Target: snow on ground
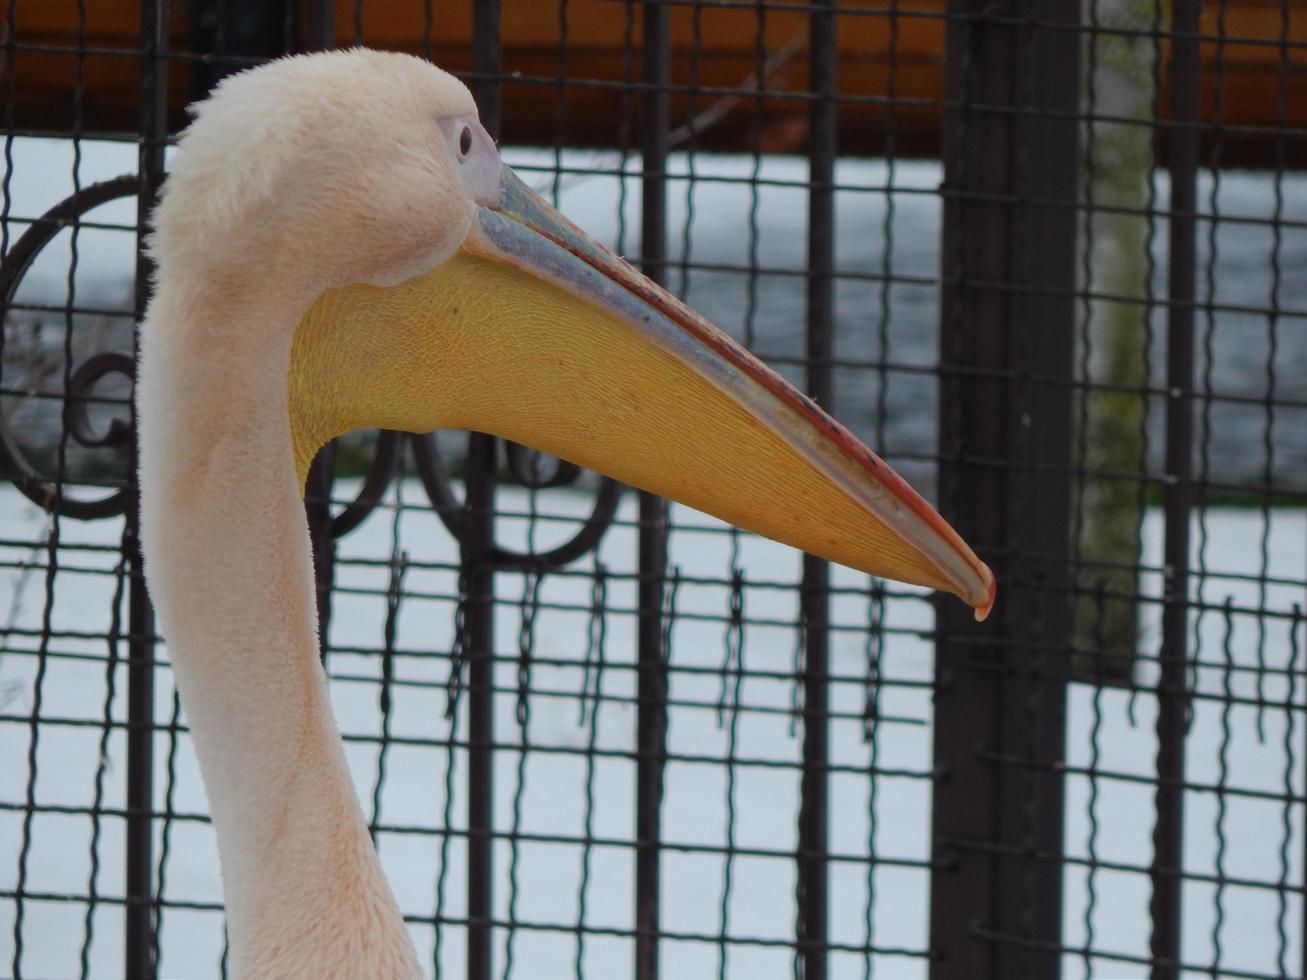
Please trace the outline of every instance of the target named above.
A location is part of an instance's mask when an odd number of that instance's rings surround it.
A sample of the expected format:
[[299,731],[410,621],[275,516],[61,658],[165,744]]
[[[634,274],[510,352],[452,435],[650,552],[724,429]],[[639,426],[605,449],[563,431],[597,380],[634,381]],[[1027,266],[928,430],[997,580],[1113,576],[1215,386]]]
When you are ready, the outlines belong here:
[[[731,540],[706,518],[678,508],[671,556],[684,578],[709,578],[720,584],[681,583],[672,649],[672,699],[671,725],[664,816],[662,925],[668,931],[715,938],[722,930],[723,858],[688,846],[722,847],[734,805],[734,846],[765,852],[734,858],[728,935],[784,941],[794,929],[793,866],[800,743],[790,730],[791,687],[781,676],[793,665],[795,592],[752,584],[744,592],[744,615],[775,622],[744,627],[742,710],[736,717],[736,758],[789,766],[736,765],[730,803],[725,758],[733,725],[717,714],[730,596]],[[586,820],[593,838],[619,843],[633,835],[634,780],[634,706],[623,701],[600,701],[595,722],[577,723],[588,638],[603,628],[604,669],[589,676],[605,695],[630,698],[634,691],[634,505],[628,498],[598,557],[608,572],[604,622],[592,621],[592,560],[580,562],[581,574],[548,576],[541,585],[519,831],[565,839],[518,846],[514,919],[557,929],[518,929],[511,952],[524,977],[574,975]],[[873,809],[861,720],[869,612],[865,593],[836,596],[833,659],[831,750],[834,762],[856,770],[832,776],[832,850],[865,860],[873,813],[875,854],[898,863],[875,867],[871,943],[918,953],[927,945],[927,878],[929,789],[930,748],[929,656],[930,605],[908,590],[886,604],[876,766],[904,774],[878,778]],[[378,822],[397,829],[380,833],[381,856],[406,913],[429,918],[435,910],[448,761],[445,683],[452,638],[455,548],[435,517],[417,506],[402,513],[397,534],[409,561],[398,616],[392,707]],[[71,634],[50,641],[50,652],[90,656],[50,658],[42,683],[35,797],[39,804],[86,808],[93,800],[101,730],[58,720],[101,721],[106,697],[105,641],[113,584],[113,551],[76,550],[74,544],[116,545],[121,527],[65,522],[51,626]],[[1222,818],[1215,793],[1192,791],[1186,797],[1186,868],[1274,885],[1285,852],[1290,886],[1302,883],[1303,809],[1279,801],[1227,795]],[[1230,787],[1304,794],[1302,716],[1268,709],[1259,741],[1255,707],[1199,700],[1188,745],[1190,781],[1216,784],[1226,723],[1225,763]],[[1234,615],[1207,614],[1198,622],[1200,691],[1245,696],[1303,704],[1307,687],[1282,673],[1291,649],[1286,621]],[[1152,698],[1078,686],[1071,691],[1067,741],[1072,765],[1147,776],[1155,758]],[[1147,867],[1153,792],[1147,785],[1099,777],[1090,839],[1089,779],[1068,777],[1067,848],[1070,855]],[[7,651],[0,663],[0,819],[0,891],[15,889],[25,800],[35,657]],[[1263,887],[1226,885],[1220,939],[1223,967],[1268,973],[1300,962],[1301,902]],[[376,651],[382,644],[394,518],[385,510],[343,541],[332,642]],[[378,764],[380,657],[340,653],[331,657],[332,693],[359,793],[371,814]],[[522,577],[505,574],[499,582],[497,687],[496,827],[512,828],[519,761],[515,688]],[[39,813],[32,822],[26,888],[36,893],[86,895],[92,820],[85,814]],[[1095,948],[1138,956],[1147,950],[1149,880],[1139,871],[1099,869],[1091,918]],[[77,974],[86,905],[30,900],[23,903],[23,973],[40,977]],[[211,905],[221,898],[209,825],[183,818],[168,825],[167,900]],[[168,908],[163,916],[162,973],[192,978],[216,974],[222,947],[221,917],[216,911]],[[610,843],[590,848],[585,923],[629,930],[633,913],[633,851]],[[1257,572],[1263,523],[1256,511],[1212,511],[1206,522],[1208,568],[1223,574]],[[155,807],[199,815],[205,806],[190,744],[158,735]],[[839,944],[867,942],[867,866],[852,859],[831,866],[831,936]],[[42,615],[42,577],[5,570],[0,586],[0,612],[20,599],[10,651],[35,650]],[[1307,521],[1302,511],[1272,511],[1268,544],[1271,574],[1301,581]],[[1199,967],[1213,961],[1214,885],[1194,882],[1185,885],[1185,960]],[[28,554],[18,543],[40,540],[46,518],[11,489],[0,491],[0,559],[11,564]],[[749,582],[794,583],[800,571],[794,552],[752,537],[740,537],[738,563]],[[1284,612],[1304,598],[1288,587],[1209,577],[1204,599]],[[115,977],[121,969],[122,906],[101,905],[93,913],[92,976]],[[789,976],[791,956],[782,946],[730,945],[726,974],[735,977]],[[719,946],[702,938],[663,943],[667,976],[708,976],[718,969]],[[625,937],[587,936],[581,953],[585,976],[616,977],[630,971],[631,941]],[[123,821],[101,820],[99,894],[122,896]],[[1088,881],[1083,865],[1066,870],[1065,939],[1084,943]],[[442,912],[456,918],[464,913],[463,841],[449,837]],[[122,808],[125,735],[116,728],[107,742],[104,807]],[[541,513],[577,517],[589,504],[586,495],[564,489],[541,496]],[[496,853],[497,916],[509,918],[511,847],[501,840]],[[875,976],[925,977],[920,956],[876,955]],[[442,930],[440,964],[447,977],[462,971],[462,934],[450,925]],[[0,904],[0,971],[13,960],[13,901]],[[453,826],[464,827],[466,757],[455,752]],[[1142,966],[1096,958],[1094,977],[1142,977]],[[863,977],[861,954],[833,954],[832,976]],[[576,525],[543,519],[533,532],[545,548]],[[435,930],[418,922],[412,931],[424,961],[431,963]],[[524,544],[528,520],[503,519],[500,539]],[[505,489],[498,504],[510,513],[528,514],[528,496]],[[1161,522],[1151,513],[1145,531],[1149,562],[1156,564]],[[172,695],[163,670],[155,706],[159,720],[170,718]],[[1146,606],[1145,651],[1157,652],[1157,607]],[[117,669],[111,716],[125,717],[125,671]],[[835,584],[863,592],[864,578],[837,569]],[[399,487],[405,504],[421,504],[421,489],[408,480]],[[546,749],[584,750],[591,739],[607,756],[560,755]],[[1086,976],[1086,963],[1068,955],[1065,975]],[[510,937],[500,929],[496,962],[503,965]],[[1226,845],[1217,868],[1217,819]]]

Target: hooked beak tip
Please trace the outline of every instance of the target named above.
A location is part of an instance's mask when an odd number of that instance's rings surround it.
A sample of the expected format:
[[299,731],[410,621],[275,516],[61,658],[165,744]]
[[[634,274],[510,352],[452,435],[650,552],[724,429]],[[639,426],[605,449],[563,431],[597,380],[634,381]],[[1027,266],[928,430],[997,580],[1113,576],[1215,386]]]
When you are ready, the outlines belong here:
[[986,566],[985,570],[988,578],[988,591],[985,603],[974,607],[974,614],[976,622],[982,622],[986,620],[993,608],[996,598],[996,580],[990,570]]

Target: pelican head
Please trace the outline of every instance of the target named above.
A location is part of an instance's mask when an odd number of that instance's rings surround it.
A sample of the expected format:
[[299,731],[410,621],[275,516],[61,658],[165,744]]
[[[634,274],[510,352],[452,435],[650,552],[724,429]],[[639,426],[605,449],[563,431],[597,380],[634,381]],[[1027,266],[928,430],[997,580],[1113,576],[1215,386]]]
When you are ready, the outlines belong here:
[[502,161],[464,85],[429,63],[405,55],[356,49],[288,59],[228,78],[198,110],[176,153],[152,241],[161,281],[203,282],[225,300],[274,287],[277,306],[302,311],[294,317],[244,317],[230,330],[279,330],[248,342],[283,347],[294,459],[301,481],[316,450],[332,437],[362,426],[424,432],[446,427],[475,429],[516,440],[721,517],[727,521],[860,570],[953,592],[984,614],[993,602],[993,576],[963,542],[905,482],[839,424],[738,344],[592,239],[534,194]]
[[245,977],[419,976],[416,958],[362,818],[331,711],[316,642],[313,568],[301,497],[310,460],[329,439],[353,429],[379,427],[421,433],[448,426],[485,431],[537,448],[853,568],[956,593],[983,616],[994,602],[993,576],[949,526],[888,467],[809,400],[724,334],[585,234],[528,189],[501,160],[464,85],[420,59],[357,49],[285,59],[222,81],[179,142],[154,220],[155,291],[142,326],[137,392],[142,544],[147,577],[202,771],[218,841],[234,971]]

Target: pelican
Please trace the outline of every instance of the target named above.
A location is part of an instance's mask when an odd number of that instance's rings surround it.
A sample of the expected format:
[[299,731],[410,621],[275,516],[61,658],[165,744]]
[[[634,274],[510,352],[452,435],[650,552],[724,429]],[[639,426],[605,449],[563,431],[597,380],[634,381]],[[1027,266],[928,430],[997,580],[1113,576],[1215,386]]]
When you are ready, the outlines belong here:
[[484,431],[535,447],[853,568],[954,593],[985,616],[994,601],[994,577],[953,530],[889,467],[808,399],[725,335],[562,217],[504,165],[463,84],[425,61],[404,55],[357,49],[288,58],[227,78],[197,109],[179,144],[153,220],[154,293],[142,323],[137,404],[142,543],[149,585],[202,771],[219,849],[232,964],[237,977],[420,977],[415,951],[372,844],[350,778],[318,656],[312,561],[301,494],[313,454],[331,438],[358,427],[427,432],[446,426]]

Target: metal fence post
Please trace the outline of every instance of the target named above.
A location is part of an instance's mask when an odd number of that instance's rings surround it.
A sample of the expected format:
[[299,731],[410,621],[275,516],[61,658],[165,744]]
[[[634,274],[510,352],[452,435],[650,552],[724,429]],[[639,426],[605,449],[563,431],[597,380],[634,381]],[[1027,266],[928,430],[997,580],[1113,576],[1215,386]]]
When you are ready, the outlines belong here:
[[1071,0],[1039,5],[950,0],[943,132],[945,193],[941,311],[940,506],[946,517],[995,569],[999,604],[983,625],[956,601],[942,601],[937,620],[931,933],[933,980],[1059,976],[1065,687],[1070,647],[1070,481],[1078,145],[1079,57],[1079,3]]
[[[139,490],[136,486],[135,403],[133,399],[131,427],[132,434],[131,501],[126,514],[130,555],[128,606],[128,727],[126,851],[125,976],[147,980],[155,976],[153,861],[154,614],[146,585],[139,535]],[[148,302],[153,264],[146,253],[144,239],[151,211],[164,175],[164,156],[168,131],[168,90],[165,54],[167,41],[167,5],[165,0],[148,0],[141,5],[141,39],[137,233],[134,306],[137,322],[143,317]],[[139,363],[139,335],[133,334],[134,363]]]
[[306,51],[327,50],[335,44],[335,0],[308,0],[305,7],[304,46]]
[[[467,518],[461,561],[465,610],[463,646],[468,665],[467,695],[469,702],[467,969],[469,980],[490,980],[493,972],[494,780],[494,573],[490,564],[494,538],[494,506],[497,440],[487,434],[473,433],[469,436],[465,503]],[[499,139],[499,76],[501,65],[500,10],[498,0],[484,0],[475,4],[473,31],[473,88],[482,122],[492,137]]]
[[[827,973],[828,770],[829,564],[805,553],[800,597],[803,634],[803,765],[798,835],[798,916],[796,938],[804,980],[825,980]],[[809,146],[807,324],[807,392],[818,403],[830,411],[832,395],[834,226],[834,187],[837,144],[836,112],[837,60],[836,14],[833,0],[822,0],[809,16],[809,87],[811,95]]]
[[1188,643],[1190,522],[1194,492],[1192,478],[1194,358],[1194,307],[1196,264],[1196,219],[1198,154],[1199,40],[1199,5],[1197,0],[1179,0],[1172,6],[1171,79],[1171,120],[1178,124],[1170,133],[1169,275],[1167,329],[1166,468],[1164,538],[1164,603],[1158,685],[1156,817],[1153,838],[1150,956],[1153,960],[1152,980],[1173,980],[1179,973],[1183,847],[1183,789],[1188,705],[1186,668]]
[[[653,980],[658,976],[661,818],[666,727],[666,671],[662,615],[667,568],[667,506],[664,500],[650,493],[639,494],[637,659],[638,663],[638,743],[636,819],[635,970],[636,980]],[[669,125],[668,74],[669,52],[668,11],[663,4],[645,4],[643,20],[642,72],[646,87],[641,102],[642,199],[641,210],[641,264],[644,274],[662,285],[666,279],[666,175]]]
[[319,651],[321,658],[326,656],[330,626],[332,591],[336,550],[332,532],[331,499],[334,480],[334,442],[330,442],[318,451],[309,467],[304,490],[304,499],[311,546],[314,572]]

